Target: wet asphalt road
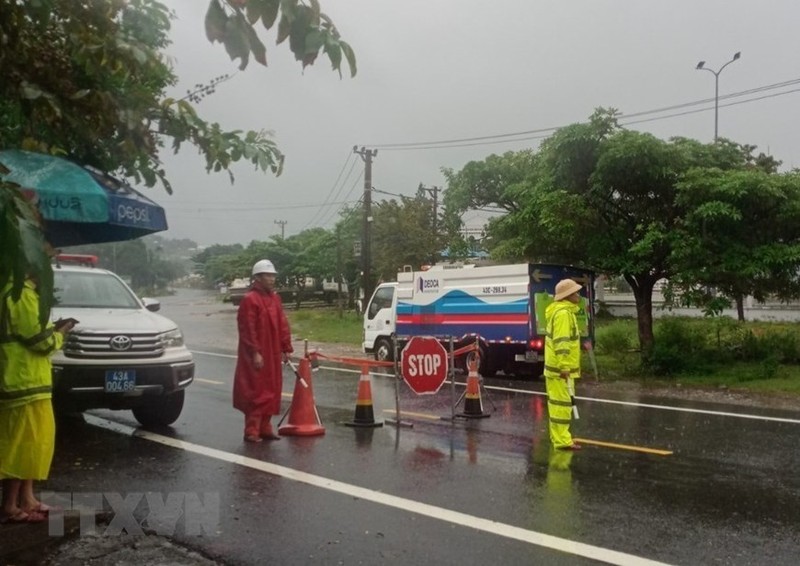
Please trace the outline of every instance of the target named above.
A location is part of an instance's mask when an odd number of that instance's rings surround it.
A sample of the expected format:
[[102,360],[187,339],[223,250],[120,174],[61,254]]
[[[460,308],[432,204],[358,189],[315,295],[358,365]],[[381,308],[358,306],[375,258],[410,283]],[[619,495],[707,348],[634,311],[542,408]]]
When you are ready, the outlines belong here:
[[[187,534],[181,520],[174,539],[230,564],[467,564],[490,563],[523,564],[643,563],[640,558],[675,564],[796,564],[800,548],[800,433],[800,412],[659,400],[631,394],[626,399],[598,399],[588,394],[580,400],[581,419],[573,425],[576,437],[622,446],[587,445],[580,453],[554,453],[547,438],[545,401],[541,383],[487,379],[483,403],[491,418],[450,422],[451,398],[461,394],[461,384],[452,394],[448,383],[436,396],[416,397],[400,383],[400,405],[404,419],[414,427],[355,429],[340,424],[353,418],[359,371],[326,363],[313,376],[313,392],[326,435],[250,445],[241,442],[242,416],[231,408],[230,394],[236,336],[235,309],[199,292],[185,292],[163,299],[163,313],[180,323],[197,360],[197,381],[190,388],[184,413],[175,425],[147,438],[107,429],[107,420],[133,428],[137,425],[128,412],[96,411],[88,422],[73,420],[61,425],[49,488],[58,491],[189,493],[218,495],[219,520],[214,533]],[[377,375],[371,380],[376,420],[394,416],[395,378]],[[295,379],[286,371],[284,407],[288,407]],[[163,445],[162,438],[183,440],[184,446]]]

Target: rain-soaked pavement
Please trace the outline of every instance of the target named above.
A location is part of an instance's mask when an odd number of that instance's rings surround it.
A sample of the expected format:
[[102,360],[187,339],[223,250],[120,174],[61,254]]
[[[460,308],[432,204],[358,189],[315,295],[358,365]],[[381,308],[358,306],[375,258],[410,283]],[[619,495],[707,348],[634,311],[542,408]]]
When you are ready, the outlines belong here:
[[[60,423],[56,458],[47,488],[58,492],[105,493],[106,507],[122,509],[125,496],[136,522],[142,524],[155,505],[172,495],[179,504],[173,540],[217,561],[232,564],[493,564],[645,564],[651,561],[678,564],[797,564],[800,551],[800,434],[800,411],[659,399],[633,391],[603,398],[602,387],[579,386],[580,420],[574,423],[574,433],[586,443],[578,453],[552,451],[546,433],[546,405],[541,383],[487,378],[482,404],[491,418],[450,421],[452,399],[459,397],[464,387],[445,385],[436,396],[417,397],[388,375],[372,376],[373,411],[378,422],[394,417],[397,390],[404,427],[353,428],[342,425],[354,417],[359,370],[327,362],[313,375],[313,391],[325,434],[246,446],[241,440],[242,416],[231,408],[230,394],[235,342],[235,310],[198,291],[163,299],[163,312],[182,325],[197,362],[197,380],[190,389],[183,415],[174,426],[156,431],[140,431],[129,413],[102,411]],[[284,408],[288,406],[296,379],[286,371]]]

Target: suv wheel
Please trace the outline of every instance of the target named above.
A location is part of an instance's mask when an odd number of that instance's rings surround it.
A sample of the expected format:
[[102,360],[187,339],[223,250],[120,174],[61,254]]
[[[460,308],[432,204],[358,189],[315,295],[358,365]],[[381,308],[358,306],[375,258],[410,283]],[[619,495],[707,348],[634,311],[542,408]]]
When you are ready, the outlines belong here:
[[180,390],[172,394],[159,397],[147,398],[148,403],[132,409],[133,414],[137,421],[144,426],[165,426],[170,425],[176,421],[180,415],[183,407],[185,395],[185,390]]

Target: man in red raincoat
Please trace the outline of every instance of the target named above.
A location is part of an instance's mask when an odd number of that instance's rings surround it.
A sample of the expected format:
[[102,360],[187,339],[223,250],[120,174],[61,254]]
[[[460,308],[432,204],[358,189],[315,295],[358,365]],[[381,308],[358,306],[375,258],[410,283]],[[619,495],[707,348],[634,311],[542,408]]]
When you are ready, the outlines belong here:
[[240,304],[237,317],[239,337],[238,354],[233,391],[233,406],[245,414],[244,440],[250,442],[260,442],[264,439],[274,440],[279,439],[271,424],[271,417],[280,412],[282,387],[282,364],[288,360],[288,355],[293,352],[290,329],[279,295],[273,291],[277,272],[270,260],[260,260],[254,264],[252,271],[253,285]]

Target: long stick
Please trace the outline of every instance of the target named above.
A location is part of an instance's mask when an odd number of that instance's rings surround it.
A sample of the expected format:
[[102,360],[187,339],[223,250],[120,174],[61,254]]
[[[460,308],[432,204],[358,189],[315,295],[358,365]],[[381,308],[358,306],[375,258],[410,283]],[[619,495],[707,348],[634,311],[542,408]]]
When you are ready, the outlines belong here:
[[593,373],[595,382],[599,382],[599,374],[596,359],[592,345],[589,343],[587,348],[591,365],[592,365]]
[[573,416],[576,420],[580,419],[579,411],[575,402],[574,389],[574,382],[571,376],[568,380],[568,390],[570,395],[572,406],[572,412]]
[[300,376],[297,366],[289,359],[288,359],[286,363],[291,367],[300,383],[304,388],[308,388],[308,384],[304,378]]

